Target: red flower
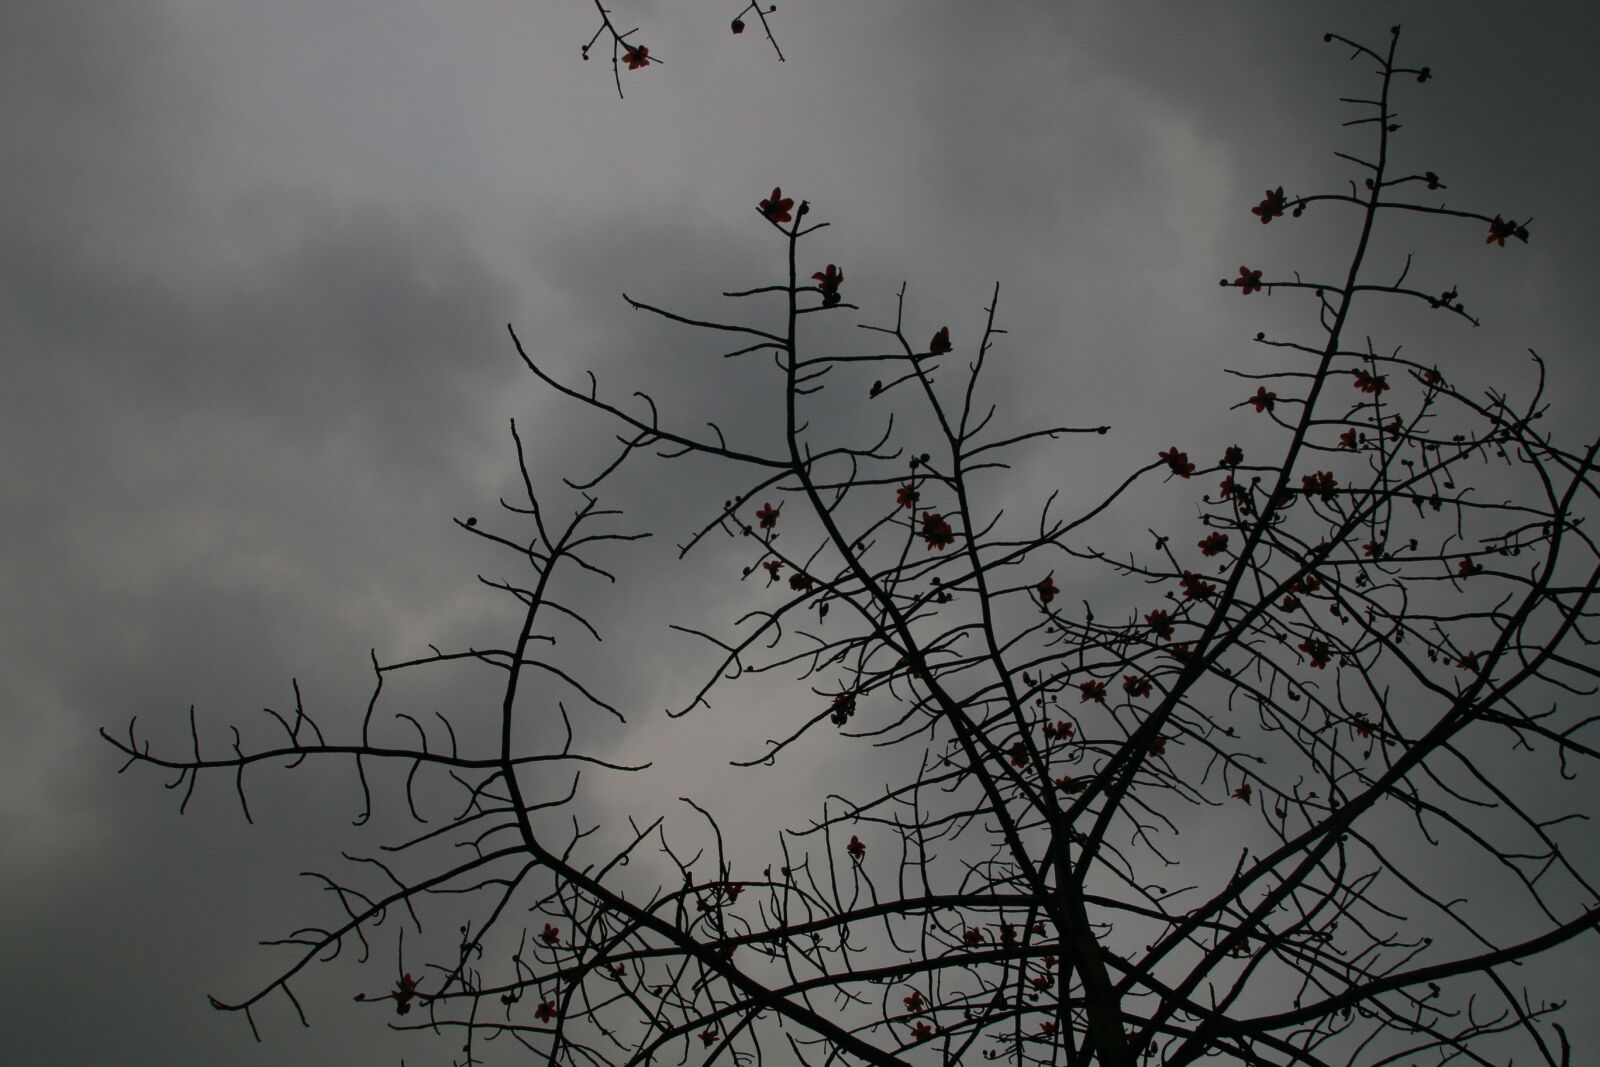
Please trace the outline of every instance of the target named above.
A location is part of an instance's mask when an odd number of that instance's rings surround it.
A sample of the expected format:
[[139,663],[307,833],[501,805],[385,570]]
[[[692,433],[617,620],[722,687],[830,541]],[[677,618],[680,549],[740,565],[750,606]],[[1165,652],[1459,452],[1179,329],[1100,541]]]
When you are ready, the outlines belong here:
[[1382,559],[1384,551],[1384,543],[1381,541],[1369,541],[1363,545],[1363,555],[1369,558]]
[[745,25],[742,19],[737,18],[732,21],[731,26],[732,33],[741,35],[745,28]]
[[404,973],[397,983],[397,989],[390,994],[397,1004],[397,1013],[402,1015],[408,1013],[411,1007],[411,1001],[416,996],[417,988],[417,983],[409,973]]
[[1248,803],[1251,799],[1252,787],[1249,783],[1245,783],[1233,790],[1232,796]]
[[1048,740],[1069,740],[1074,736],[1075,726],[1069,721],[1063,721],[1058,724],[1053,724],[1047,721],[1043,725],[1042,730],[1044,737]]
[[1475,671],[1478,669],[1478,662],[1479,652],[1475,651],[1462,655],[1457,664],[1460,669]]
[[541,938],[546,945],[552,946],[559,945],[561,938],[560,931],[553,925],[549,923],[545,923],[541,934]]
[[1422,372],[1422,378],[1425,384],[1432,386],[1438,385],[1442,380],[1441,376],[1436,369],[1430,368]]
[[1246,266],[1241,265],[1239,276],[1231,284],[1236,287],[1241,287],[1244,295],[1248,296],[1252,293],[1261,291],[1262,287],[1261,279],[1262,275],[1262,270],[1251,270]]
[[914,510],[916,505],[920,498],[920,494],[913,483],[904,483],[896,490],[896,501],[898,506]]
[[1219,488],[1224,498],[1237,499],[1244,499],[1247,495],[1247,491],[1235,483],[1234,478],[1230,475],[1222,480],[1219,484]]
[[1333,474],[1327,471],[1320,471],[1302,477],[1302,490],[1309,494],[1318,494],[1325,502],[1331,502],[1338,484]]
[[860,863],[863,859],[866,852],[866,846],[857,836],[853,835],[846,847],[846,851],[856,863]]
[[825,272],[815,272],[812,277],[818,282],[825,299],[831,296],[836,297],[844,276],[841,270],[833,264],[828,264]]
[[779,511],[768,502],[763,505],[755,514],[761,529],[770,529],[774,527],[779,517]]
[[1037,937],[1042,938],[1046,936],[1046,928],[1044,922],[1042,920],[1034,922],[1032,929],[1033,934]]
[[1148,679],[1135,675],[1125,675],[1123,685],[1125,692],[1133,696],[1142,697],[1150,697],[1152,689],[1151,684]]
[[1044,1037],[1048,1037],[1055,1034],[1057,1029],[1057,1025],[1054,1021],[1046,1020],[1040,1023],[1039,1034]]
[[777,580],[779,571],[784,564],[778,560],[768,560],[761,565],[769,572],[769,585],[773,582]]
[[1258,386],[1257,393],[1247,401],[1254,405],[1257,413],[1263,413],[1273,411],[1278,394],[1269,391],[1263,386]]
[[854,694],[849,692],[842,692],[834,696],[830,708],[830,719],[835,725],[843,726],[856,711],[856,698]]
[[1260,217],[1260,221],[1264,224],[1268,224],[1273,218],[1282,217],[1286,201],[1283,189],[1280,185],[1276,190],[1265,190],[1265,199],[1258,205],[1252,209],[1252,213]]
[[1481,565],[1475,564],[1470,556],[1465,556],[1458,563],[1457,573],[1460,578],[1466,578],[1483,572],[1484,569]]
[[948,325],[940,329],[933,337],[930,342],[929,349],[930,353],[934,355],[946,354],[952,351],[952,347],[950,339]]
[[1042,991],[1048,989],[1052,983],[1052,977],[1047,973],[1042,973],[1031,978],[1031,984],[1034,989],[1038,991]]
[[1357,446],[1357,431],[1353,427],[1346,430],[1340,434],[1339,441],[1341,448],[1354,450]]
[[1148,613],[1145,617],[1146,624],[1153,630],[1158,638],[1169,641],[1175,634],[1167,610],[1159,609]]
[[1001,944],[1008,945],[1014,944],[1016,939],[1015,930],[1015,924],[1007,922],[1001,922]]
[[1082,778],[1075,778],[1071,776],[1063,776],[1055,779],[1055,785],[1067,794],[1075,794],[1083,790],[1086,781]]
[[1196,469],[1195,464],[1189,461],[1188,456],[1174,445],[1170,450],[1158,452],[1158,458],[1167,464],[1172,473],[1184,478],[1190,477]]
[[1190,650],[1188,642],[1179,642],[1170,646],[1167,650],[1170,655],[1181,663],[1187,663],[1190,657]]
[[1236,445],[1229,445],[1225,450],[1219,465],[1226,467],[1235,467],[1242,463],[1244,456],[1241,448]]
[[940,513],[924,512],[921,518],[922,534],[929,549],[942,550],[954,543],[952,528]]
[[784,198],[780,187],[774,187],[770,198],[761,201],[759,207],[760,212],[770,221],[774,223],[788,222],[792,220],[791,210],[794,204],[792,198]]
[[713,1028],[708,1028],[700,1033],[700,1037],[705,1047],[710,1047],[717,1041],[719,1034],[717,1030]]
[[981,929],[977,928],[967,928],[964,932],[964,941],[967,946],[974,947],[982,945],[985,939],[984,935]]
[[1221,553],[1227,548],[1228,536],[1220,532],[1214,531],[1197,543],[1204,556],[1213,557]]
[[1310,657],[1311,666],[1317,669],[1325,669],[1330,659],[1331,649],[1327,642],[1316,639],[1309,639],[1301,643],[1298,647]]
[[1528,239],[1528,232],[1525,226],[1518,225],[1514,220],[1506,220],[1497,214],[1490,224],[1486,243],[1495,244],[1504,247],[1506,237],[1514,237],[1526,243]]
[[926,1040],[932,1036],[934,1032],[932,1027],[925,1021],[918,1021],[913,1028],[913,1039],[919,1041]]
[[910,994],[902,999],[907,1011],[913,1014],[919,1013],[925,1009],[925,1001],[920,991],[914,991]]
[[1366,715],[1358,714],[1352,718],[1352,726],[1355,733],[1362,738],[1370,738],[1373,732],[1374,726],[1371,720]]
[[789,577],[789,584],[792,590],[804,593],[809,593],[813,587],[814,579],[806,573],[797,571]]
[[557,1011],[557,1006],[553,1000],[545,1000],[537,1006],[534,1013],[536,1018],[539,1022],[546,1023],[550,1022],[556,1017]]
[[1053,576],[1048,576],[1035,586],[1042,603],[1047,604],[1052,601],[1059,592],[1053,581]]
[[649,65],[648,50],[646,46],[625,46],[624,59],[630,70],[639,69]]
[[1292,594],[1287,594],[1281,604],[1281,610],[1288,612],[1292,612],[1300,609],[1301,603],[1297,597]]
[[1165,737],[1157,737],[1152,743],[1149,750],[1151,755],[1158,758],[1164,757],[1166,753],[1167,741]]
[[1104,704],[1106,696],[1106,686],[1098,680],[1090,680],[1080,684],[1080,702],[1095,702]]
[[1207,600],[1215,591],[1215,586],[1189,571],[1184,571],[1180,581],[1185,597],[1189,599]]
[[1357,389],[1365,393],[1380,394],[1389,388],[1385,375],[1375,375],[1363,370],[1353,371],[1354,384]]
[[1028,753],[1025,744],[1020,740],[1011,745],[1007,752],[1012,765],[1018,768],[1024,768],[1028,762]]

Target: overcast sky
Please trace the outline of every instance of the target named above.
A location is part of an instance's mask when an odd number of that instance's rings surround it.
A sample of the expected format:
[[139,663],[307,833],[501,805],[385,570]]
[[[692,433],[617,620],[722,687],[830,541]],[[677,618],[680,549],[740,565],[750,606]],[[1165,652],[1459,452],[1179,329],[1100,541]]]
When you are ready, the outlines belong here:
[[[1016,481],[1090,492],[1176,441],[1216,442],[1232,432],[1240,387],[1219,369],[1260,367],[1252,335],[1309,321],[1292,295],[1244,302],[1215,283],[1245,262],[1277,271],[1337,262],[1349,249],[1333,219],[1262,228],[1248,212],[1266,187],[1333,190],[1349,175],[1331,152],[1359,149],[1338,99],[1376,83],[1322,32],[1383,43],[1394,5],[785,1],[772,21],[789,62],[779,64],[759,32],[728,33],[737,0],[615,1],[616,17],[663,62],[613,84],[606,54],[580,61],[596,19],[588,0],[117,0],[12,0],[0,9],[0,308],[4,668],[0,691],[0,1059],[16,1064],[308,1064],[434,1062],[383,1028],[391,1015],[349,1003],[362,972],[339,964],[308,985],[309,1032],[280,1004],[264,1012],[265,1046],[203,999],[253,988],[270,970],[264,939],[327,916],[330,902],[298,874],[378,841],[346,829],[361,807],[348,765],[254,778],[252,827],[246,827],[227,781],[203,781],[186,817],[147,768],[116,776],[117,755],[94,734],[137,717],[154,740],[182,751],[189,704],[220,751],[228,726],[292,704],[292,677],[328,731],[348,738],[368,695],[368,648],[391,661],[504,633],[507,609],[473,577],[517,572],[453,526],[517,484],[506,419],[519,419],[535,477],[567,511],[559,476],[592,473],[608,430],[537,384],[508,345],[506,323],[565,381],[593,369],[613,397],[647,386],[686,428],[716,417],[733,434],[770,426],[752,379],[694,337],[628,311],[619,294],[710,314],[722,290],[777,281],[783,248],[752,208],[777,183],[834,226],[812,240],[809,264],[840,263],[863,322],[889,322],[902,280],[914,337],[943,325],[970,342],[997,281],[1006,337],[988,390],[1009,419],[1113,425],[1109,435]],[[1400,85],[1401,156],[1444,177],[1454,203],[1533,221],[1530,244],[1486,250],[1478,226],[1412,226],[1379,247],[1396,266],[1413,249],[1428,288],[1458,285],[1483,328],[1429,324],[1436,359],[1520,386],[1529,346],[1547,357],[1556,386],[1554,424],[1593,437],[1597,102],[1591,5],[1451,4],[1407,10],[1402,55],[1433,68],[1432,83]],[[710,718],[664,721],[714,666],[708,650],[667,633],[666,622],[727,626],[750,602],[725,545],[678,565],[672,548],[738,486],[657,465],[608,501],[657,540],[614,561],[632,576],[594,601],[614,650],[596,668],[631,725],[595,734],[604,754],[658,762],[585,815],[614,823],[697,780],[731,820],[754,790],[792,811],[807,800],[804,772],[738,779],[707,771],[760,746],[723,701]],[[1562,957],[1577,990],[1597,984],[1592,940]],[[415,699],[471,714],[447,685]],[[868,773],[866,755],[811,754]]]

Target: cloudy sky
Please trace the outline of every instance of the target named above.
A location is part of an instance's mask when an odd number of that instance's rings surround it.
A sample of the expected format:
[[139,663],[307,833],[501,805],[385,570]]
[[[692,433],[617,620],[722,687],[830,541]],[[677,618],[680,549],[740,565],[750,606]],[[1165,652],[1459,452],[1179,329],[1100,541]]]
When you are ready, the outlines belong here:
[[[1009,419],[1114,426],[1047,470],[1052,485],[1088,493],[1174,440],[1225,437],[1239,388],[1220,368],[1258,369],[1250,336],[1307,322],[1292,296],[1244,303],[1215,284],[1245,262],[1275,271],[1338,262],[1348,231],[1309,217],[1300,231],[1259,227],[1248,211],[1268,185],[1304,193],[1346,180],[1333,149],[1359,149],[1337,100],[1372,83],[1322,32],[1382,42],[1393,6],[786,0],[773,20],[786,63],[755,32],[728,33],[736,1],[614,2],[617,20],[664,62],[612,84],[609,62],[579,59],[597,21],[589,0],[277,0],[15,0],[0,10],[0,106],[6,211],[0,212],[4,643],[0,706],[0,1055],[9,1063],[398,1063],[404,1049],[374,1012],[349,1003],[359,971],[337,964],[309,987],[310,1032],[277,1007],[263,1014],[267,1045],[205,1005],[205,993],[237,994],[268,973],[265,939],[326,915],[327,898],[298,874],[375,843],[347,826],[361,808],[348,765],[254,779],[255,827],[246,826],[226,781],[203,781],[187,815],[145,768],[126,773],[95,731],[137,718],[156,745],[184,746],[191,703],[209,743],[292,702],[291,677],[328,731],[348,737],[368,694],[368,649],[391,661],[504,633],[507,607],[474,579],[517,572],[453,526],[517,485],[506,420],[521,426],[534,477],[566,511],[560,476],[593,473],[609,431],[532,380],[507,341],[507,322],[564,381],[591,369],[613,397],[647,387],[682,427],[718,418],[733,435],[767,428],[757,376],[722,364],[701,340],[628,311],[619,294],[711,314],[723,290],[776,281],[783,247],[751,209],[777,183],[833,227],[812,239],[816,263],[839,262],[864,322],[889,322],[902,280],[914,336],[944,325],[970,340],[996,281],[1007,335],[989,389]],[[1416,169],[1437,170],[1461,205],[1533,220],[1530,244],[1489,252],[1477,227],[1407,227],[1379,249],[1397,265],[1413,249],[1430,283],[1455,284],[1485,322],[1477,331],[1430,325],[1436,359],[1519,386],[1529,346],[1547,357],[1556,385],[1554,424],[1591,437],[1599,379],[1592,356],[1597,105],[1592,50],[1600,20],[1588,5],[1450,4],[1407,10],[1402,51],[1436,78],[1402,88],[1400,151]],[[749,606],[726,545],[677,564],[674,548],[734,488],[708,469],[654,467],[606,499],[657,540],[611,560],[627,573],[617,589],[590,589],[611,650],[590,664],[630,723],[594,736],[604,755],[655,759],[658,767],[609,791],[585,817],[616,822],[699,779],[702,799],[732,812],[752,781],[707,771],[760,746],[733,716],[665,722],[714,666],[708,651],[666,631],[670,620],[715,629]],[[413,698],[470,719],[470,680]],[[1592,947],[1563,957],[1575,989],[1597,983]],[[761,787],[777,803],[804,801],[804,772]]]

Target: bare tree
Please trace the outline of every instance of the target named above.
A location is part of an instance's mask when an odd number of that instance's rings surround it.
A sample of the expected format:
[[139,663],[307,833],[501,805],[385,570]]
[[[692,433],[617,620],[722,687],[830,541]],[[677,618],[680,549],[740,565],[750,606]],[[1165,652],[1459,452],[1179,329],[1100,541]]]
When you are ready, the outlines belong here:
[[[1399,212],[1486,230],[1487,255],[1529,240],[1528,223],[1440,204],[1441,178],[1394,163],[1396,91],[1431,74],[1395,61],[1398,27],[1382,49],[1327,36],[1376,76],[1373,93],[1346,101],[1367,148],[1338,153],[1357,173],[1347,190],[1297,195],[1273,187],[1252,211],[1262,225],[1322,209],[1348,217],[1354,245],[1342,275],[1316,279],[1245,265],[1221,283],[1233,296],[1302,300],[1317,318],[1304,339],[1257,336],[1279,369],[1241,377],[1244,413],[1271,424],[1276,447],[1261,455],[1168,441],[1098,498],[1064,509],[1054,495],[1023,527],[974,503],[973,485],[1016,455],[1106,427],[1005,428],[976,398],[1001,326],[998,286],[971,343],[946,324],[910,324],[901,306],[847,355],[810,352],[802,320],[853,311],[839,267],[809,260],[803,243],[826,224],[778,188],[754,205],[784,254],[776,280],[726,295],[749,319],[697,319],[629,298],[630,306],[718,340],[718,356],[770,359],[784,413],[781,451],[680,430],[642,393],[620,404],[558,379],[511,336],[533,376],[622,434],[559,522],[522,459],[526,502],[505,505],[504,528],[459,524],[529,565],[521,584],[489,582],[522,606],[521,626],[502,648],[473,648],[382,664],[359,738],[334,744],[298,702],[276,741],[204,752],[191,708],[192,752],[158,756],[134,734],[110,739],[134,763],[167,769],[188,797],[201,773],[233,774],[242,806],[247,767],[330,757],[353,760],[371,811],[368,768],[395,764],[415,815],[414,780],[431,775],[460,787],[454,814],[329,877],[343,914],[285,939],[295,955],[260,989],[214,1006],[243,1013],[292,988],[302,969],[353,939],[395,946],[399,964],[364,998],[398,1014],[391,1025],[463,1033],[466,1063],[514,1044],[552,1063],[733,1062],[1160,1064],[1357,1064],[1573,1060],[1553,1002],[1520,988],[1515,965],[1600,926],[1591,850],[1572,836],[1593,807],[1576,778],[1593,757],[1591,624],[1600,556],[1585,527],[1596,500],[1595,442],[1573,450],[1540,433],[1544,364],[1532,352],[1528,395],[1459,390],[1439,367],[1352,338],[1352,309],[1370,302],[1419,301],[1453,329],[1477,323],[1456,293],[1368,263],[1376,227]],[[596,684],[542,653],[551,626],[592,627],[572,589],[612,573],[637,538],[599,498],[608,477],[651,454],[719,463],[742,489],[706,518],[682,552],[724,535],[747,547],[746,574],[767,598],[727,636],[689,629],[712,647],[704,686],[676,714],[691,714],[732,674],[797,672],[815,712],[750,760],[776,759],[814,730],[911,752],[913,773],[879,796],[830,796],[808,824],[780,830],[770,863],[732,860],[711,811],[691,830],[634,824],[622,848],[600,854],[577,820],[577,782],[552,771],[627,772],[578,749],[566,703],[615,714]],[[488,747],[458,745],[451,720],[379,723],[377,704],[388,676],[464,660],[504,679]],[[808,419],[860,398],[925,416],[940,447],[911,453],[894,446],[893,418],[871,444],[814,441]],[[1090,547],[1135,494],[1199,496],[1199,513],[1134,550]],[[442,956],[408,953],[403,934],[425,908],[456,916],[461,936]],[[1177,832],[1248,815],[1265,845],[1188,847]],[[642,895],[620,875],[641,849],[667,856],[679,878]],[[520,721],[535,706],[568,722],[564,744],[533,749]],[[1126,592],[1114,602],[1068,604],[1063,588],[1105,588],[1109,577]],[[1483,874],[1465,885],[1440,857]]]

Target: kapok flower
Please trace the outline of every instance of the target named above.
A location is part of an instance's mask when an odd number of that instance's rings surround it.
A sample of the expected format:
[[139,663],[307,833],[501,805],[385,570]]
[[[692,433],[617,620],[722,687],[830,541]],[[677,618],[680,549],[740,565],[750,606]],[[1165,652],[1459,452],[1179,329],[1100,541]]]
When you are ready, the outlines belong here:
[[1074,794],[1082,791],[1085,785],[1085,779],[1068,775],[1056,778],[1053,783],[1066,794]]
[[929,345],[930,354],[937,355],[945,354],[952,351],[952,345],[950,339],[948,326],[943,326],[932,338]]
[[1327,642],[1317,639],[1309,639],[1301,643],[1298,647],[1310,657],[1311,666],[1317,669],[1325,669],[1329,662],[1331,654],[1331,648]]
[[772,223],[782,223],[792,221],[791,210],[794,204],[793,198],[784,198],[780,187],[774,187],[769,198],[761,201],[759,207],[760,212]]
[[1301,601],[1294,594],[1286,594],[1280,606],[1282,611],[1291,612],[1298,610],[1301,606]]
[[1370,719],[1364,714],[1356,714],[1352,719],[1351,725],[1353,730],[1359,737],[1366,738],[1370,738],[1374,729],[1374,725]]
[[914,991],[910,994],[902,999],[907,1011],[913,1014],[921,1013],[926,1006],[923,996],[920,991]]
[[1363,546],[1363,553],[1365,557],[1376,559],[1383,559],[1384,551],[1384,542],[1379,540],[1366,542]]
[[855,862],[859,864],[864,858],[866,851],[866,847],[864,843],[859,840],[858,836],[852,835],[850,841],[846,847],[847,852]]
[[1351,427],[1341,433],[1339,437],[1339,443],[1341,448],[1353,450],[1357,447],[1357,432],[1355,428]]
[[1236,467],[1242,463],[1244,457],[1242,449],[1236,445],[1231,445],[1224,449],[1223,457],[1220,461],[1220,465],[1226,467]]
[[1248,782],[1241,785],[1232,791],[1232,796],[1247,803],[1250,801],[1252,793],[1252,787]]
[[1257,413],[1269,412],[1274,410],[1277,394],[1268,390],[1263,386],[1258,386],[1257,394],[1247,399],[1249,403],[1253,404]]
[[1194,472],[1196,468],[1194,463],[1190,462],[1185,452],[1180,451],[1174,444],[1169,451],[1158,452],[1158,458],[1165,462],[1173,473],[1184,478],[1189,478]]
[[547,945],[552,946],[558,945],[561,939],[561,935],[559,929],[548,922],[544,924],[540,939]]
[[813,587],[814,579],[804,572],[798,571],[790,576],[789,581],[790,588],[796,592],[809,593]]
[[1053,576],[1048,576],[1038,583],[1035,588],[1043,604],[1048,604],[1058,595],[1059,590],[1053,581]]
[[545,1000],[536,1007],[534,1015],[539,1022],[546,1023],[553,1021],[557,1014],[557,1006],[553,1000]]
[[1478,662],[1479,652],[1476,651],[1463,654],[1459,659],[1457,666],[1461,669],[1475,671],[1478,669]]
[[1017,741],[1011,745],[1008,751],[1009,760],[1015,768],[1025,768],[1029,758],[1026,746],[1022,741]]
[[922,534],[929,549],[943,550],[954,543],[953,531],[950,525],[940,513],[924,512],[921,517]]
[[970,947],[975,947],[984,943],[985,937],[983,931],[979,928],[966,928],[963,937],[965,944]]
[[1231,284],[1236,287],[1241,287],[1245,296],[1262,290],[1262,270],[1251,270],[1246,266],[1241,265],[1239,276]]
[[1064,741],[1069,740],[1073,737],[1075,730],[1073,723],[1069,721],[1063,721],[1057,724],[1046,721],[1042,727],[1042,733],[1047,740],[1054,740],[1059,739]]
[[1302,490],[1309,494],[1318,494],[1325,502],[1331,502],[1338,484],[1333,474],[1327,471],[1319,471],[1302,477]]
[[1218,531],[1214,531],[1197,543],[1204,556],[1213,557],[1226,550],[1228,543],[1228,536]]
[[649,49],[645,46],[636,46],[624,45],[624,61],[630,70],[640,69],[646,66],[651,62],[649,58]]
[[1258,216],[1263,224],[1268,224],[1273,218],[1282,217],[1286,201],[1283,189],[1280,185],[1276,190],[1265,190],[1265,197],[1262,202],[1252,209],[1252,213]]
[[1125,675],[1123,682],[1124,691],[1132,696],[1141,697],[1150,697],[1152,690],[1151,684],[1148,679],[1136,675]]
[[1160,758],[1166,756],[1167,738],[1158,736],[1150,745],[1149,752],[1153,757]]
[[1216,591],[1214,585],[1189,571],[1184,571],[1179,581],[1186,599],[1206,600]]
[[718,1031],[714,1028],[709,1028],[701,1032],[699,1036],[703,1043],[703,1047],[709,1047],[716,1043],[719,1036]]
[[1054,1035],[1057,1029],[1056,1021],[1048,1020],[1040,1022],[1039,1033],[1041,1037],[1048,1037]]
[[408,972],[403,974],[397,983],[397,988],[390,995],[396,1002],[398,1014],[407,1014],[411,1007],[411,1002],[417,994],[417,983],[409,972]]
[[1103,682],[1096,680],[1089,680],[1079,684],[1080,694],[1080,702],[1095,702],[1104,704],[1106,696],[1106,687]]
[[773,582],[777,580],[779,572],[783,564],[780,560],[768,560],[761,565],[769,572],[769,585]]
[[1497,214],[1490,224],[1488,236],[1485,243],[1494,244],[1504,247],[1506,237],[1514,237],[1526,243],[1528,239],[1528,232],[1525,226],[1520,225],[1514,220],[1506,220]]
[[896,501],[898,506],[914,510],[916,505],[920,498],[920,494],[913,483],[904,483],[896,490]]
[[913,1039],[917,1041],[922,1041],[926,1040],[932,1036],[934,1032],[933,1028],[925,1021],[919,1020],[913,1028]]
[[854,693],[846,691],[835,695],[830,706],[830,719],[835,725],[843,726],[856,711],[856,698]]
[[1163,609],[1158,609],[1146,614],[1145,619],[1146,623],[1154,632],[1159,639],[1170,640],[1175,633],[1168,612]]
[[1354,384],[1357,389],[1365,393],[1380,394],[1389,388],[1385,375],[1372,374],[1364,370],[1357,370],[1353,372]]
[[755,514],[761,529],[770,529],[774,527],[779,517],[780,512],[767,502]]
[[831,297],[837,303],[838,291],[844,277],[843,272],[833,264],[828,264],[825,272],[815,272],[812,277],[818,283],[826,303]]
[[1472,557],[1467,556],[1458,561],[1457,573],[1459,578],[1466,578],[1483,572],[1484,568],[1480,565],[1473,562]]

